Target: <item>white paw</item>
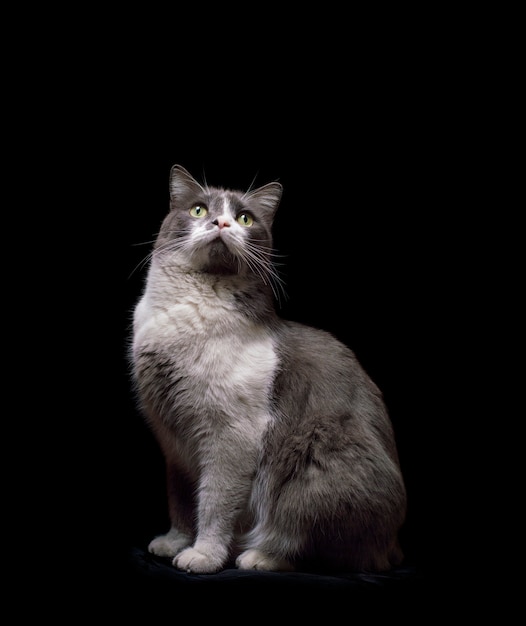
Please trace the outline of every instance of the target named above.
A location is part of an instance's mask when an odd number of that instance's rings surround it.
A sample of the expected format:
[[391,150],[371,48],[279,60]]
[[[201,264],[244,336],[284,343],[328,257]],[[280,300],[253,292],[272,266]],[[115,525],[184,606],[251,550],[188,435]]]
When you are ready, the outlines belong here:
[[236,566],[240,569],[251,569],[273,571],[294,571],[293,565],[287,560],[271,556],[257,549],[249,549],[239,555],[236,560]]
[[209,553],[203,553],[192,547],[189,547],[184,550],[174,558],[173,563],[174,566],[189,573],[204,574],[215,573],[221,570],[223,566],[224,558],[215,556]]
[[182,550],[186,547],[191,544],[191,539],[187,536],[172,529],[167,534],[156,537],[148,544],[148,551],[160,557],[174,557]]

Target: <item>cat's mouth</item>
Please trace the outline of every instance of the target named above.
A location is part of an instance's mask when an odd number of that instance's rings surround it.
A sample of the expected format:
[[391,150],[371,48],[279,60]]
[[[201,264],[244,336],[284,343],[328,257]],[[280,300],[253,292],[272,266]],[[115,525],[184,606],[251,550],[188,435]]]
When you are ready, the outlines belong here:
[[208,245],[210,253],[226,253],[226,252],[230,253],[229,247],[221,237],[218,236],[211,241],[210,241]]

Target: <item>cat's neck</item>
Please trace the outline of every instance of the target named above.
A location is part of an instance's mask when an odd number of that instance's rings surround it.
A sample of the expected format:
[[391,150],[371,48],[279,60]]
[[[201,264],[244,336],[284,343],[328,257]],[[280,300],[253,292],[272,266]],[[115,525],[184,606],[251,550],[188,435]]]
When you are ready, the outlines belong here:
[[209,308],[225,314],[239,314],[250,319],[270,321],[276,317],[272,291],[269,285],[264,283],[260,277],[254,275],[222,274],[200,271],[176,264],[165,264],[153,258],[146,285],[145,295],[152,307],[165,310],[170,307],[187,304]]

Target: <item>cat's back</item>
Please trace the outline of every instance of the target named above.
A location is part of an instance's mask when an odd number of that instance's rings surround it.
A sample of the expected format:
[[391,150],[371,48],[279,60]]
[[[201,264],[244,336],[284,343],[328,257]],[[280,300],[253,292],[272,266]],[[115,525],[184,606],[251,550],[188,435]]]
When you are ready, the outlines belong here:
[[279,330],[276,342],[280,366],[274,385],[275,398],[286,421],[292,424],[299,419],[305,422],[311,419],[315,422],[322,418],[326,425],[333,423],[337,430],[346,424],[357,432],[374,433],[396,459],[397,455],[393,441],[393,430],[382,392],[361,364],[352,349],[328,331],[292,321],[284,321]]
[[306,377],[311,378],[318,378],[322,375],[326,375],[333,379],[337,379],[342,376],[347,379],[359,379],[361,383],[365,380],[370,383],[372,389],[378,389],[366,373],[351,348],[344,343],[329,331],[290,320],[283,320],[277,334],[277,343],[280,347],[280,357],[284,365],[288,370],[292,366]]

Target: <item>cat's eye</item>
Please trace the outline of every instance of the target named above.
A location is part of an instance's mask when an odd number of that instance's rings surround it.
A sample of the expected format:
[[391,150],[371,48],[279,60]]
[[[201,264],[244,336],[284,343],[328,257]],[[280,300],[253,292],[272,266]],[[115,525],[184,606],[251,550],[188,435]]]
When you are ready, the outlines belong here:
[[237,222],[243,226],[248,227],[253,226],[251,225],[255,222],[254,221],[251,215],[247,213],[241,213],[236,218]]
[[207,212],[208,212],[206,206],[202,204],[194,204],[190,209],[189,213],[192,217],[199,218],[206,216]]

